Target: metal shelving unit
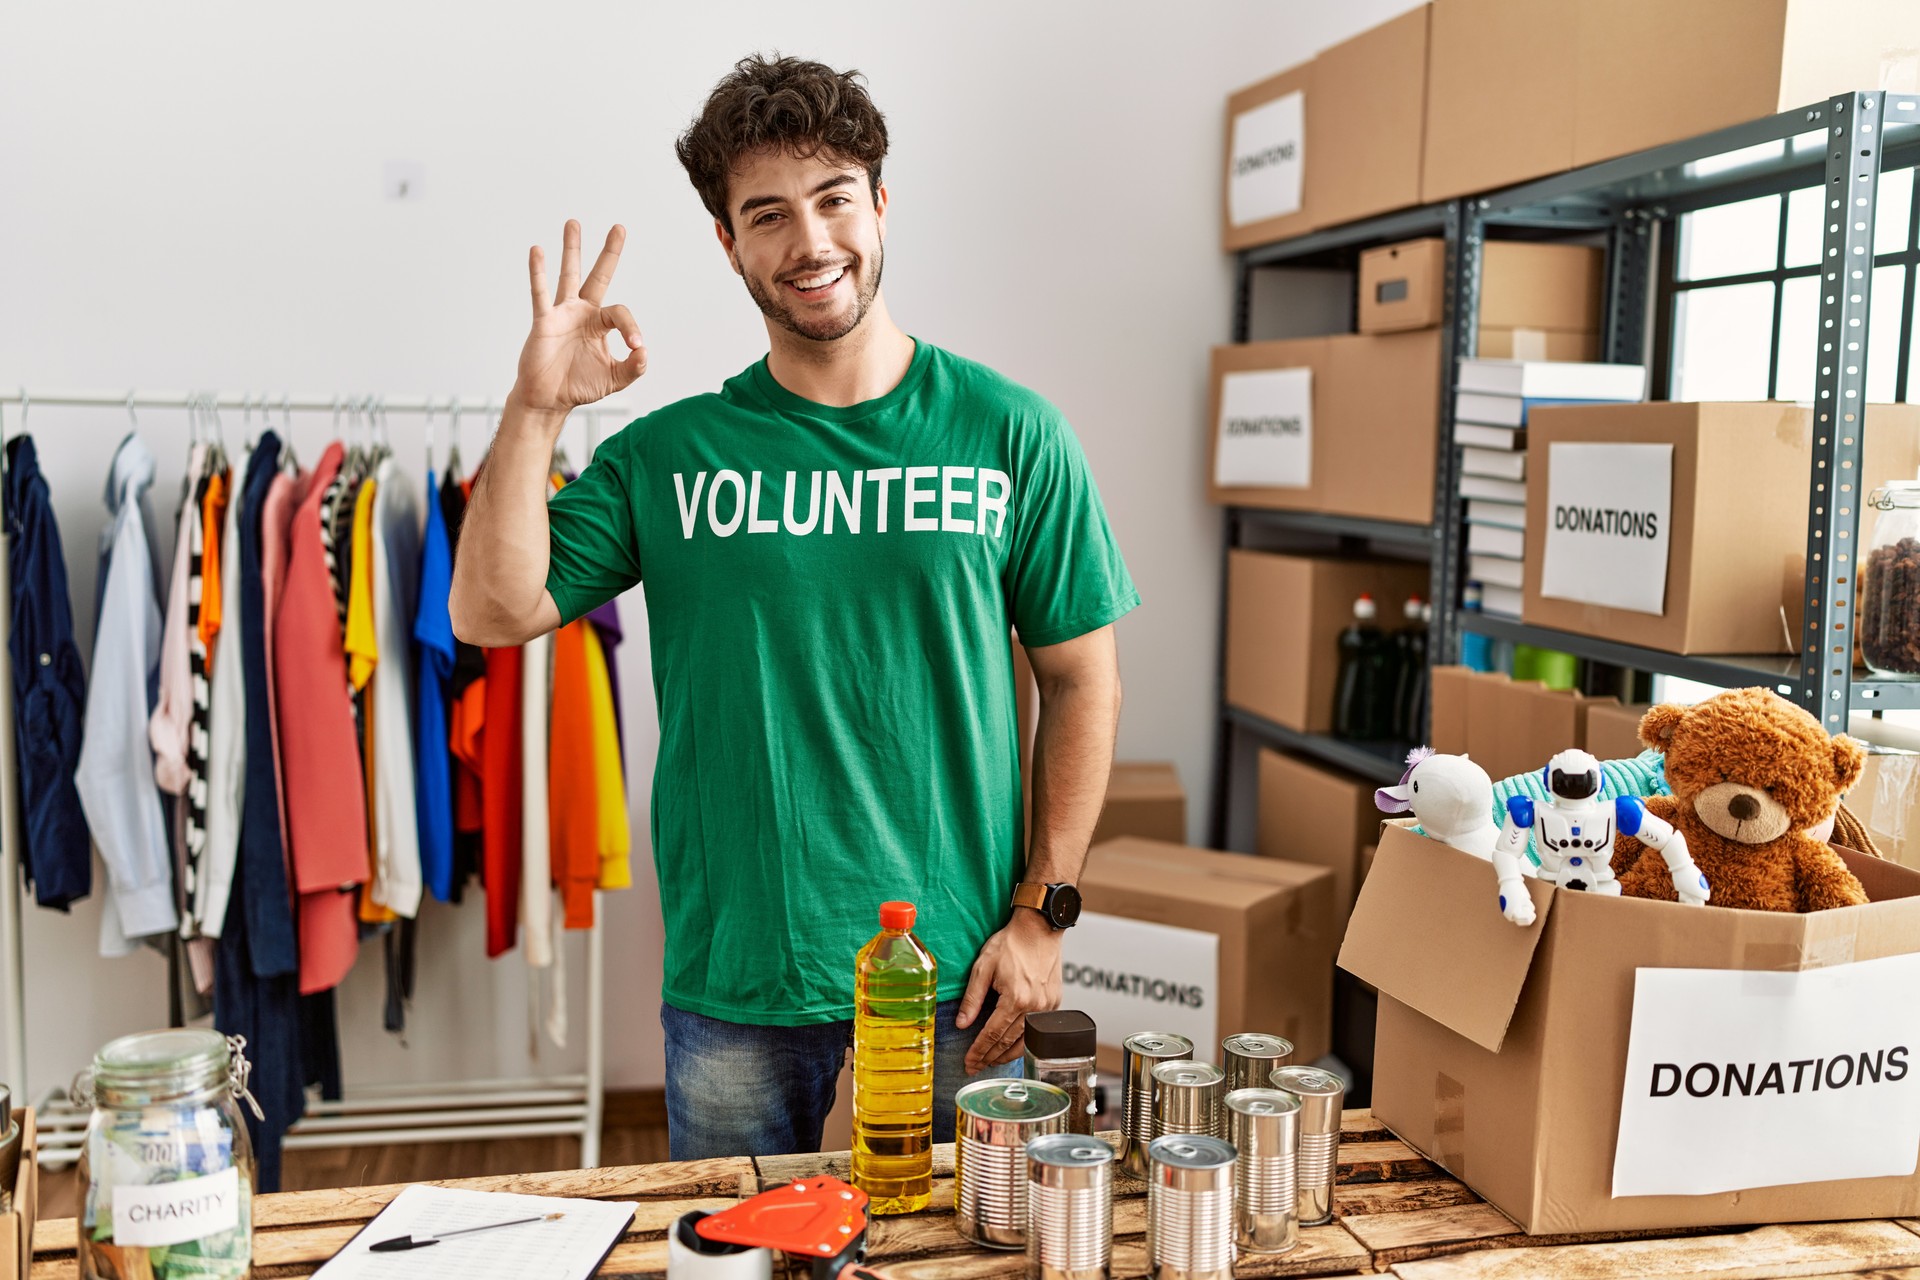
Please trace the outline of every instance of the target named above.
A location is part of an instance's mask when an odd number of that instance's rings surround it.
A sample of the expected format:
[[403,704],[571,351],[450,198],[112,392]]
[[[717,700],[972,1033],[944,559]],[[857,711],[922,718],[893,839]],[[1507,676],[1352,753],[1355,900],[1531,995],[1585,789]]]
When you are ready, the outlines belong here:
[[[1456,660],[1462,631],[1550,648],[1619,667],[1725,685],[1766,684],[1814,711],[1834,731],[1844,730],[1850,710],[1920,709],[1920,681],[1873,677],[1853,669],[1852,579],[1864,482],[1849,479],[1860,467],[1877,187],[1881,171],[1920,164],[1920,95],[1860,92],[1466,200],[1401,211],[1240,252],[1237,257],[1233,341],[1248,342],[1253,272],[1271,267],[1352,265],[1360,248],[1438,232],[1447,248],[1443,371],[1433,527],[1233,507],[1223,515],[1221,657],[1210,835],[1225,847],[1239,735],[1342,765],[1368,777],[1385,777],[1388,748],[1294,732],[1225,703],[1225,554],[1256,528],[1336,538],[1341,546],[1422,545],[1431,553],[1434,615],[1428,650],[1435,664]],[[1811,465],[1804,650],[1800,655],[1682,656],[1460,611],[1464,558],[1452,417],[1453,385],[1458,361],[1474,355],[1483,247],[1490,232],[1525,237],[1600,236],[1608,248],[1602,358],[1651,364],[1647,328],[1655,238],[1672,236],[1679,216],[1698,209],[1818,185],[1829,193],[1823,219],[1813,461]]]

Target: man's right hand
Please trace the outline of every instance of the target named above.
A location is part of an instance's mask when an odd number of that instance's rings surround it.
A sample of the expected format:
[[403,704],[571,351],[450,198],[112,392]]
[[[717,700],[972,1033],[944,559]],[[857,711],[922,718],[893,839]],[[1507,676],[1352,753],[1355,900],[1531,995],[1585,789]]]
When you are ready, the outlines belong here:
[[[603,305],[625,241],[624,227],[613,226],[590,274],[580,279],[581,226],[571,219],[565,225],[562,267],[552,299],[548,301],[544,251],[537,245],[530,250],[529,266],[534,322],[520,355],[513,401],[528,413],[554,419],[555,430],[571,409],[598,401],[627,387],[644,373],[647,361],[640,330],[628,307]],[[617,361],[607,347],[606,334],[618,331],[630,353]]]

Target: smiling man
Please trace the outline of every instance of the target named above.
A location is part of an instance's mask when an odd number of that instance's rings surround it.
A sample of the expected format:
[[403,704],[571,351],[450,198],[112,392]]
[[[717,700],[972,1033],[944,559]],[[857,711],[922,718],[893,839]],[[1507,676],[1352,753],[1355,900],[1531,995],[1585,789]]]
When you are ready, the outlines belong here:
[[[578,480],[547,500],[551,453],[568,411],[629,386],[647,363],[632,312],[604,302],[625,237],[617,225],[583,281],[578,224],[568,222],[558,285],[549,299],[541,249],[530,251],[534,319],[507,407],[463,526],[451,600],[456,631],[479,645],[515,645],[573,619],[638,583],[645,587],[660,732],[651,826],[666,937],[663,1000],[671,1154],[676,1159],[816,1150],[852,1030],[854,959],[887,899],[917,903],[917,932],[939,960],[934,1140],[952,1140],[953,1095],[968,1073],[1007,1070],[1020,1053],[1024,1013],[1056,1006],[1060,990],[1060,934],[1078,915],[1077,879],[1104,796],[1121,697],[1112,624],[1138,603],[1077,440],[1053,405],[988,369],[907,335],[891,319],[881,290],[889,192],[881,180],[887,128],[856,75],[797,59],[748,58],[719,84],[677,147],[727,258],[766,320],[770,352],[718,390],[657,409],[606,442]],[[1028,652],[1040,693],[1031,838],[1023,831],[1010,626]],[[616,360],[606,342],[617,331],[629,352]]]

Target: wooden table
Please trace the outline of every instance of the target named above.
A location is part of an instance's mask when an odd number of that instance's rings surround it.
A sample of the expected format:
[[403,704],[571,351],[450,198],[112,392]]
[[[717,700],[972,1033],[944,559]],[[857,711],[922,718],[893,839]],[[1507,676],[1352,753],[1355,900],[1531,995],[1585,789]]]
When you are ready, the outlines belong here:
[[[1236,1272],[1243,1277],[1324,1276],[1385,1272],[1406,1279],[1658,1276],[1739,1280],[1762,1277],[1868,1276],[1920,1280],[1920,1221],[1877,1220],[1700,1231],[1593,1236],[1527,1237],[1490,1205],[1379,1127],[1365,1110],[1346,1113],[1333,1224],[1303,1230],[1297,1248],[1278,1256],[1243,1255]],[[615,1276],[662,1276],[666,1265],[665,1231],[680,1215],[693,1208],[720,1209],[746,1195],[818,1172],[849,1176],[847,1153],[751,1159],[741,1158],[473,1179],[444,1184],[485,1190],[639,1201],[635,1219],[600,1274]],[[307,1277],[402,1188],[383,1186],[265,1195],[254,1201],[256,1278]],[[977,1249],[953,1231],[951,1209],[951,1145],[935,1148],[934,1208],[913,1216],[876,1219],[869,1228],[870,1259],[902,1280],[982,1280],[1023,1275],[1024,1254]],[[1116,1180],[1114,1277],[1138,1277],[1145,1271],[1145,1203],[1142,1183]],[[74,1219],[43,1222],[36,1233],[32,1280],[69,1280],[77,1275]]]

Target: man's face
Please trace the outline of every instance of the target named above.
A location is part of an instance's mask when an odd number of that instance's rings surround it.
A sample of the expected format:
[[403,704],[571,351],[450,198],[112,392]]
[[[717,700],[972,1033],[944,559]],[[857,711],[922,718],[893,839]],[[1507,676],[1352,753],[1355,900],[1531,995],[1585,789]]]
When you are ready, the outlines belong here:
[[762,152],[745,163],[732,177],[728,196],[733,234],[716,224],[721,243],[763,314],[792,333],[815,342],[832,342],[857,329],[881,288],[886,190],[880,187],[877,205],[865,167],[843,168],[822,152],[804,160],[783,152]]

